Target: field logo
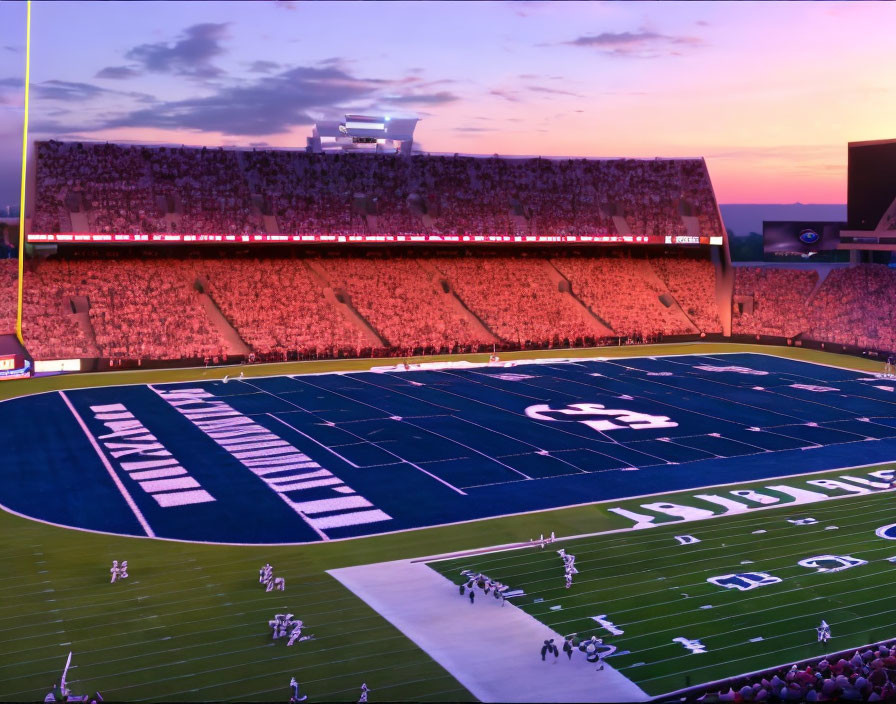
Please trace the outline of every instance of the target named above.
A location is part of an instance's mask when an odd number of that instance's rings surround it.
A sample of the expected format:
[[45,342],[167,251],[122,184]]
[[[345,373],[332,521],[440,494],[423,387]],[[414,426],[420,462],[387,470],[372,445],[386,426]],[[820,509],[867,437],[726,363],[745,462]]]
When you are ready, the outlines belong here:
[[103,424],[109,432],[96,436],[118,466],[163,508],[175,507],[216,501],[214,497],[200,486],[199,482],[189,474],[172,454],[122,403],[89,406],[96,420]]
[[841,390],[837,388],[808,384],[791,384],[789,387],[797,389],[815,392],[825,392],[837,391]]
[[204,389],[178,387],[173,390],[161,390],[149,387],[274,492],[324,540],[328,540],[325,530],[393,520],[390,516],[357,493],[338,477],[269,429]]
[[606,614],[592,617],[592,619],[605,629],[612,635],[620,635],[625,634],[623,630],[616,627],[612,621],[607,620]]
[[701,542],[701,540],[691,535],[683,535],[679,536],[674,536],[680,545],[687,545],[699,543]]
[[875,535],[881,538],[891,540],[896,540],[896,523],[892,524],[888,524],[877,529],[876,528]]
[[747,573],[731,574],[708,578],[708,582],[717,586],[742,591],[748,591],[756,588],[782,582],[781,578],[776,577],[767,573],[757,572],[749,572]]
[[701,654],[706,653],[706,647],[701,643],[699,639],[692,640],[682,637],[677,637],[671,640],[674,642],[682,643],[682,646],[691,651],[691,654]]
[[705,365],[698,365],[693,368],[704,371],[713,372],[730,372],[748,375],[761,376],[767,375],[770,373],[766,371],[754,370],[746,367],[738,366],[727,366]]
[[[679,427],[676,422],[671,421],[669,417],[652,415],[621,409],[607,409],[604,405],[595,403],[578,403],[569,405],[564,409],[552,409],[548,404],[540,404],[531,406],[525,409],[525,415],[530,418],[538,420],[549,421],[580,422],[600,432],[628,428],[637,430],[644,429],[658,429]],[[595,416],[602,418],[610,417],[614,420],[596,419]]]
[[[830,573],[842,571],[850,568],[867,564],[867,561],[849,556],[824,555],[804,559],[797,562],[800,566],[814,569],[820,573]],[[821,566],[825,563],[833,563],[833,566]]]

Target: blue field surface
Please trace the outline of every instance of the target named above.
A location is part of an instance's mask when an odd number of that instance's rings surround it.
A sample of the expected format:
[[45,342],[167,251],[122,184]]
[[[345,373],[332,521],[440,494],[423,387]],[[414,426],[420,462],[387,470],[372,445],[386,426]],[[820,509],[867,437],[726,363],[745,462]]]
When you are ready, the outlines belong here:
[[45,393],[0,403],[5,449],[0,484],[0,505],[24,515],[63,525],[121,534],[228,543],[287,543],[346,538],[598,501],[896,460],[896,382],[838,368],[756,354],[724,354],[534,363],[509,367],[268,377],[171,384],[119,386]]

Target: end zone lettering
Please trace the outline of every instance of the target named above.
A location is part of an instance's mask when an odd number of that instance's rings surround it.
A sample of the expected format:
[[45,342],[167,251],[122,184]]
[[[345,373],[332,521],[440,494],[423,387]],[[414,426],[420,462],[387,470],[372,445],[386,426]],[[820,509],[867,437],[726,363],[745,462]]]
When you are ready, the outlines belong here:
[[95,419],[111,431],[97,438],[111,457],[128,476],[134,480],[163,508],[216,501],[179,463],[172,455],[122,403],[90,406]]
[[[204,389],[194,388],[171,390],[161,390],[150,388],[260,479],[325,540],[324,530],[385,521],[393,519],[345,484],[342,480],[265,427],[239,412]],[[330,498],[313,500],[294,500],[289,494],[324,487],[336,494]]]

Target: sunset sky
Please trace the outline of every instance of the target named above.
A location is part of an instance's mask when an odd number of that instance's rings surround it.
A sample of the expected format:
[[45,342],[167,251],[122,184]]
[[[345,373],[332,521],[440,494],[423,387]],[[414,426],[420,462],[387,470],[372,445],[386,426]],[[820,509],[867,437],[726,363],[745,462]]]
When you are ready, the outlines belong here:
[[[845,203],[847,141],[896,138],[896,40],[896,4],[855,2],[795,3],[716,3],[534,2],[422,3],[418,2],[34,2],[32,12],[31,137],[38,138],[113,140],[205,145],[303,146],[314,121],[351,111],[422,117],[415,136],[424,150],[441,152],[601,156],[606,157],[705,156],[721,203]],[[25,3],[0,1],[0,207],[17,202],[24,77]]]

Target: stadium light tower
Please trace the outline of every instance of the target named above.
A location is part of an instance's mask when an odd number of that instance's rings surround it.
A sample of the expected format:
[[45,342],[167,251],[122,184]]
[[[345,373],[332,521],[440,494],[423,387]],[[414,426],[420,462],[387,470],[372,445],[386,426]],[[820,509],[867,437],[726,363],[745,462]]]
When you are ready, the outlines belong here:
[[20,196],[19,227],[17,307],[16,314],[16,334],[20,344],[24,345],[22,328],[23,289],[25,230],[25,200],[28,133],[29,100],[30,88],[30,39],[31,17],[31,0],[27,0],[26,7],[26,49],[24,97],[24,112]]

